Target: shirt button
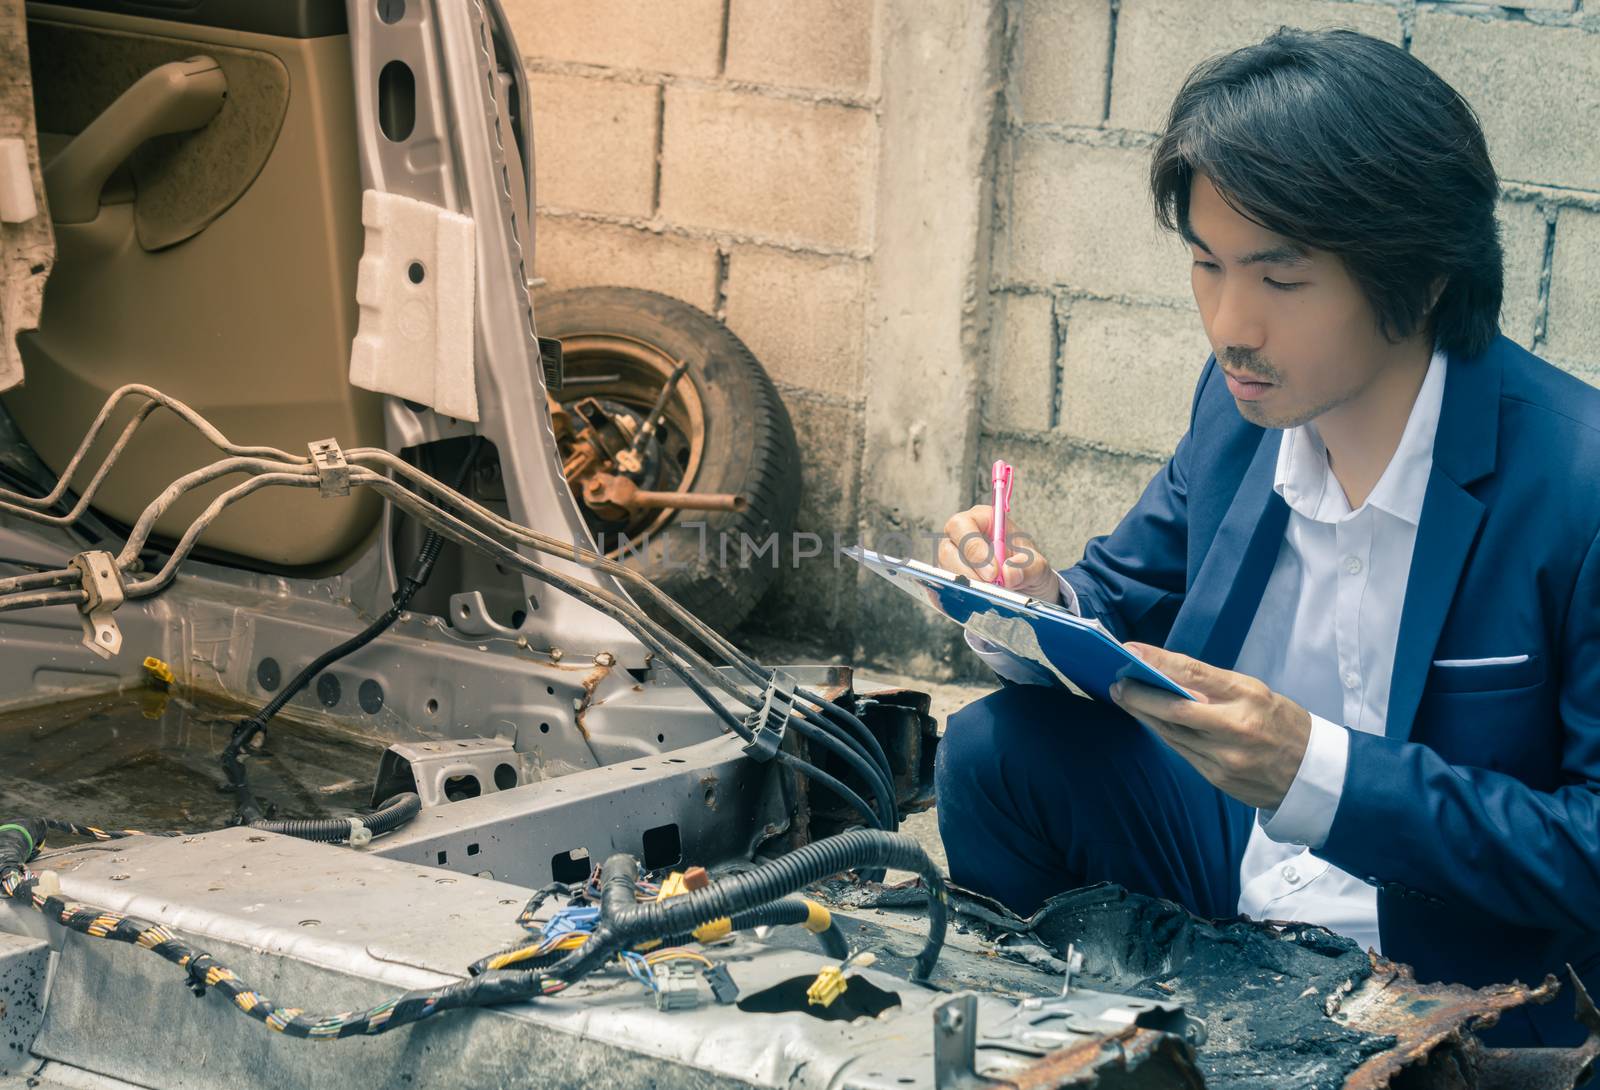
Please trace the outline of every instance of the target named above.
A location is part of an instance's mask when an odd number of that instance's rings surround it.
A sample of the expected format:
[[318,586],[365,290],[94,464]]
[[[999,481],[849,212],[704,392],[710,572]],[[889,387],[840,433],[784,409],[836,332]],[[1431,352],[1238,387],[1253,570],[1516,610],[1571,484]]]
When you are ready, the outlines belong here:
[[1353,690],[1359,687],[1360,679],[1354,671],[1346,673],[1343,677],[1343,681],[1346,687]]
[[1344,566],[1347,572],[1353,575],[1361,572],[1363,565],[1361,559],[1354,555],[1349,555],[1344,558]]
[[1281,873],[1284,880],[1291,885],[1297,884],[1299,880],[1299,876],[1293,865],[1287,865],[1282,868]]

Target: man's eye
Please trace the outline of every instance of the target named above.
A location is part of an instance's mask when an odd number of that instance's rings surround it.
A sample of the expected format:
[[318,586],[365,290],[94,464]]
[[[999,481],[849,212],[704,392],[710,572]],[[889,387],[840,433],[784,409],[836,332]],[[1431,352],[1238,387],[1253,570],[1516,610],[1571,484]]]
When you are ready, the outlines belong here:
[[1303,286],[1303,282],[1280,282],[1264,276],[1263,280],[1265,284],[1277,290],[1284,291],[1291,291]]
[[1215,263],[1197,259],[1194,262],[1194,266],[1200,268],[1210,270],[1215,270],[1219,267]]

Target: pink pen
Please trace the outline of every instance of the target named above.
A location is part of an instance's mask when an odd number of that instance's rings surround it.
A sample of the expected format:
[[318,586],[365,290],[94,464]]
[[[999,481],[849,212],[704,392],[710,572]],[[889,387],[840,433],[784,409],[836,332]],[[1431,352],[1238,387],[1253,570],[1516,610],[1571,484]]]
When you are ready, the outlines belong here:
[[993,508],[991,544],[996,563],[996,576],[993,582],[1002,587],[1006,586],[1004,563],[1009,554],[1007,543],[1006,519],[1010,506],[1014,472],[1013,467],[1003,460],[996,460],[992,468]]

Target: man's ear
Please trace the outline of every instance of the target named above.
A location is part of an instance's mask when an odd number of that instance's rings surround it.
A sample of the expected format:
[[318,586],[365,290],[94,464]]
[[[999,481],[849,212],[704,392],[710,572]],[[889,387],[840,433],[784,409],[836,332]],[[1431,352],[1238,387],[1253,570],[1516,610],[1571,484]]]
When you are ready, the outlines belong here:
[[1448,277],[1442,276],[1436,278],[1430,286],[1427,310],[1431,313],[1437,305],[1439,300],[1448,284]]

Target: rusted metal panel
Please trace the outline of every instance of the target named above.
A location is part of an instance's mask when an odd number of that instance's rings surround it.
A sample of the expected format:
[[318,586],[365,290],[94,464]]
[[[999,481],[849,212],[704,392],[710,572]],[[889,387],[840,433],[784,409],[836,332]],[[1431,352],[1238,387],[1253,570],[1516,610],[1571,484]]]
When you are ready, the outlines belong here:
[[1537,987],[1514,983],[1474,989],[1461,985],[1417,983],[1410,967],[1374,957],[1373,972],[1363,986],[1328,1012],[1333,1018],[1370,1033],[1393,1036],[1395,1045],[1369,1059],[1347,1077],[1345,1090],[1375,1090],[1392,1085],[1402,1072],[1407,1074],[1406,1085],[1425,1088],[1517,1086],[1537,1090],[1571,1090],[1600,1053],[1600,1018],[1576,973],[1570,977],[1577,1019],[1591,1031],[1587,1042],[1570,1049],[1486,1049],[1474,1034],[1497,1023],[1502,1012],[1527,1004],[1551,1002],[1562,989],[1556,977],[1548,976]]
[[1019,1090],[1057,1090],[1070,1087],[1092,1087],[1103,1083],[1130,1090],[1145,1088],[1168,1090],[1199,1090],[1207,1084],[1194,1062],[1194,1052],[1179,1036],[1155,1030],[1133,1027],[1113,1036],[1093,1038],[1049,1054],[1023,1070],[1009,1074],[1006,1079]]

